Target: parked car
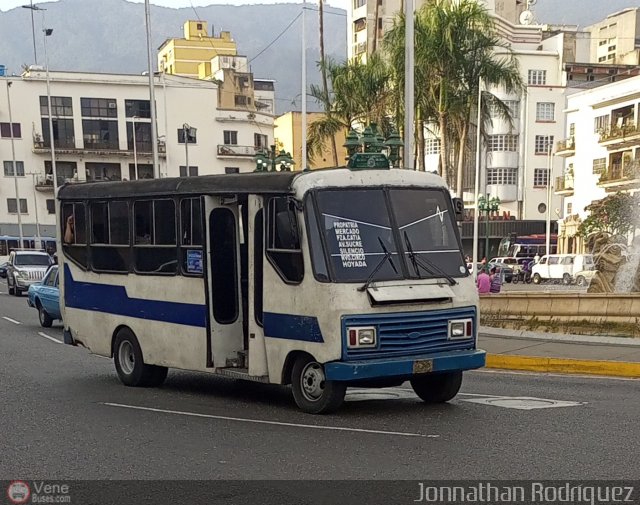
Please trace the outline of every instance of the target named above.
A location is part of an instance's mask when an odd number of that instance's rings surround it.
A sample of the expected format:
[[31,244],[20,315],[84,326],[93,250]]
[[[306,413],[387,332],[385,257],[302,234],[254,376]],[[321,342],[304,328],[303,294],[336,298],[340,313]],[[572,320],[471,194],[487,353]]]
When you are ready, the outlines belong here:
[[7,266],[7,277],[8,291],[10,295],[20,296],[22,292],[27,291],[30,285],[41,281],[52,262],[50,255],[43,251],[27,250],[14,250],[10,254]]
[[589,270],[583,270],[576,273],[574,277],[575,279],[575,283],[579,286],[588,286],[598,270],[592,269]]
[[499,265],[503,265],[510,268],[515,272],[519,271],[522,267],[517,258],[513,257],[497,257],[489,260],[489,266]]
[[574,281],[576,273],[586,270],[592,270],[594,267],[593,256],[588,254],[554,254],[543,256],[538,263],[533,266],[532,271],[532,278],[534,283],[538,284],[544,281],[550,280],[555,281],[561,281],[566,285],[570,284]]
[[59,290],[58,265],[54,265],[49,268],[41,282],[30,285],[28,292],[28,305],[37,309],[39,314],[39,320],[42,327],[51,327],[53,321],[62,319],[61,314],[59,300]]
[[7,278],[7,268],[8,262],[3,262],[5,263],[0,264],[0,278]]

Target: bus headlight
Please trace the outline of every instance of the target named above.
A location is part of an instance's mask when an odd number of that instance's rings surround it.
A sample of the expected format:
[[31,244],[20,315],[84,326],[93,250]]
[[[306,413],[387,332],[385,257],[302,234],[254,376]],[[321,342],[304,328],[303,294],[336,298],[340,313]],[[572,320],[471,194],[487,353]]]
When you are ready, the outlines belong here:
[[347,327],[348,343],[348,347],[352,348],[367,347],[376,347],[376,329],[373,327]]
[[473,321],[470,319],[463,320],[450,320],[448,324],[448,339],[452,340],[459,339],[465,339],[473,337]]

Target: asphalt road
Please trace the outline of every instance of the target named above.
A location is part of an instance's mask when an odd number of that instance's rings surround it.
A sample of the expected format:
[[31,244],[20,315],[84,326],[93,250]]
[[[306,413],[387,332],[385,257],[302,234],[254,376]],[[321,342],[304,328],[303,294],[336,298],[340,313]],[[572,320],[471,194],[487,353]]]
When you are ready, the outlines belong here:
[[0,284],[0,405],[0,479],[515,479],[591,479],[640,478],[640,409],[638,381],[503,373],[484,371],[466,373],[462,393],[449,405],[425,406],[407,389],[353,391],[339,413],[329,416],[311,416],[298,411],[287,388],[220,379],[209,375],[171,371],[163,388],[138,389],[121,386],[110,360],[90,355],[84,350],[61,344],[52,339],[63,339],[61,326],[45,330],[39,327],[36,310],[27,308],[26,297],[8,297],[5,284]]

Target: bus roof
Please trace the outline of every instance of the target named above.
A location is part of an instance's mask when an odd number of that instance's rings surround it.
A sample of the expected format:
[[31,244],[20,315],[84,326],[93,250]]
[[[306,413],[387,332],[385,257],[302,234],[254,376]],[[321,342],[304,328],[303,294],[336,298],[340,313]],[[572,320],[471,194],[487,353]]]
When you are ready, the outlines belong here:
[[290,193],[293,179],[301,172],[261,172],[255,173],[211,175],[188,177],[109,182],[94,182],[67,184],[61,187],[58,193],[58,199],[63,200],[95,199],[106,198],[124,198],[134,196],[164,196],[174,194],[180,194],[184,195],[209,193],[214,194],[277,194]]

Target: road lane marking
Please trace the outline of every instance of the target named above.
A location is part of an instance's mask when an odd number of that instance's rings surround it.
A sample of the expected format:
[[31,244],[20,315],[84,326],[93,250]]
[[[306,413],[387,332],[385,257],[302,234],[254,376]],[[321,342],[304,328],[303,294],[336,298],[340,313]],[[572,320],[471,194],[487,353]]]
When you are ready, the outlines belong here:
[[161,413],[221,420],[270,425],[324,430],[353,432],[384,435],[426,438],[438,438],[440,435],[427,435],[418,433],[386,431],[323,425],[313,425],[274,421],[233,417],[172,410],[163,409],[123,404],[107,402],[102,403],[107,406]]
[[38,335],[42,337],[50,340],[56,343],[60,344],[64,343],[63,342],[42,332],[38,332]]
[[23,324],[21,322],[6,316],[2,316],[2,318],[17,325]]

